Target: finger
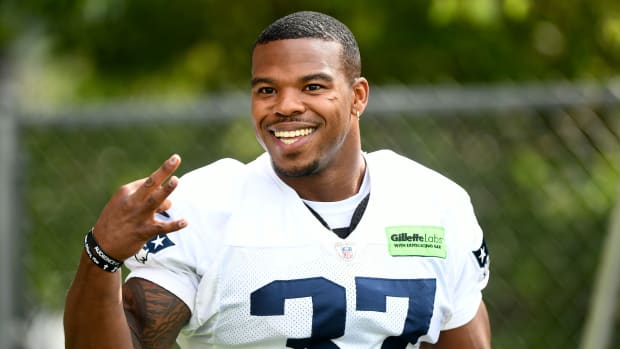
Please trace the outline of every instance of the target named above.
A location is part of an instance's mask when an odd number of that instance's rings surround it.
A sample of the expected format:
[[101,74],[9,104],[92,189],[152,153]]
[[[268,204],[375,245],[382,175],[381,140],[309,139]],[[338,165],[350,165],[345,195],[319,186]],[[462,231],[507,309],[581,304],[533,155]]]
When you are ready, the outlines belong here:
[[163,213],[168,210],[171,206],[171,201],[168,199],[166,199],[160,204],[156,211],[158,213]]
[[180,230],[186,227],[188,223],[185,219],[180,219],[174,221],[168,222],[156,221],[152,229],[151,234],[152,236],[165,234]]
[[[160,211],[166,209],[170,207],[170,203],[166,204],[167,199],[167,198],[172,192],[176,187],[178,183],[178,179],[176,176],[172,176],[166,184],[159,187],[155,189],[147,196],[145,200],[147,208],[154,211]],[[165,208],[162,209],[162,204]],[[168,204],[168,207],[164,206]]]
[[142,185],[138,190],[138,194],[143,196],[147,195],[161,186],[168,177],[172,175],[173,172],[177,170],[181,163],[181,159],[179,155],[175,154],[168,159],[155,171],[148,177],[144,181]]

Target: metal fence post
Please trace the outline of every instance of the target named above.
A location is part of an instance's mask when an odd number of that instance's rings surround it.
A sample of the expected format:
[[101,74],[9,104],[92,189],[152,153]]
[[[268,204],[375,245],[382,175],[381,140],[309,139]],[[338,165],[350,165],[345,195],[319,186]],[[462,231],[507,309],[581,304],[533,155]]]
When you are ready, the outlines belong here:
[[16,228],[17,224],[16,219],[17,212],[16,205],[18,206],[16,182],[18,139],[18,131],[17,118],[5,110],[0,109],[0,286],[0,347],[10,349],[17,348],[19,335],[21,331],[21,325],[17,318],[16,285],[17,273],[21,271],[21,267],[17,262],[16,248],[20,235]]
[[620,195],[618,195],[615,207],[610,218],[610,223],[607,237],[602,246],[602,253],[593,291],[591,299],[592,303],[586,321],[580,347],[582,349],[588,349],[592,348],[603,349],[608,348],[613,338],[614,319],[616,310],[616,306],[620,292]]

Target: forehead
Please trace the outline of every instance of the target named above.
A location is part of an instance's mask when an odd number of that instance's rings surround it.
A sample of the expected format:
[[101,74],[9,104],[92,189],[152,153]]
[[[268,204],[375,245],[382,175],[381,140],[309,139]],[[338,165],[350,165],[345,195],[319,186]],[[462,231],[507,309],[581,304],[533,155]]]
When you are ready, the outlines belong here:
[[327,41],[319,39],[307,38],[302,39],[291,39],[279,40],[257,45],[253,51],[252,60],[252,77],[271,77],[274,75],[284,74],[288,76],[294,76],[310,74],[322,72],[334,75],[343,72],[342,48],[341,44],[335,41]]

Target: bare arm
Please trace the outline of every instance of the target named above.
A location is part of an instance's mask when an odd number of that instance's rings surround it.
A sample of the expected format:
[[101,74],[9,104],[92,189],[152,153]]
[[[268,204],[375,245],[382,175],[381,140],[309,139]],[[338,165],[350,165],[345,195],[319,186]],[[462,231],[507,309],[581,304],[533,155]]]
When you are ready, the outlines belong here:
[[433,345],[428,343],[422,343],[421,348],[424,349],[491,349],[491,330],[487,310],[484,302],[481,302],[478,311],[472,320],[463,326],[453,329],[441,332],[437,343]]
[[80,263],[73,283],[69,291],[65,305],[64,321],[65,333],[65,348],[132,348],[130,334],[122,307],[121,286],[121,272],[111,273],[101,270],[90,261],[83,251]]
[[132,277],[123,287],[124,306],[128,323],[133,335],[135,348],[170,348],[173,344],[182,327],[187,323],[191,314],[189,309],[180,299],[161,287],[147,280]]
[[[135,325],[143,322],[142,329],[150,329],[153,324],[164,320],[145,313],[146,306],[137,306],[138,299],[147,303],[158,297],[151,297],[154,287],[131,288],[128,284],[126,292],[122,292],[121,272],[110,273],[99,268],[82,252],[79,265],[66,299],[64,316],[65,342],[67,348],[134,348],[128,320],[124,311],[124,301],[133,295],[132,302],[128,304],[131,316],[132,328],[136,329]],[[168,209],[171,204],[167,197],[176,187],[178,180],[175,176],[165,182],[180,165],[179,155],[174,155],[149,177],[122,186],[104,207],[94,227],[94,236],[102,250],[110,256],[118,260],[123,260],[135,254],[152,236],[179,230],[188,224],[183,220],[162,222],[155,219],[155,212]],[[173,321],[182,321],[177,318],[165,317]],[[171,329],[177,327],[169,325]]]

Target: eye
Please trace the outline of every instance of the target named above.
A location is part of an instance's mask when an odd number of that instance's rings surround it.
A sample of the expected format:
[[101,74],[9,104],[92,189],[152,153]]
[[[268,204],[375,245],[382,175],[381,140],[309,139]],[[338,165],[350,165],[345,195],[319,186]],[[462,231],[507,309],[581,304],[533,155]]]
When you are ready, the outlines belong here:
[[318,91],[324,88],[322,85],[318,84],[309,84],[304,87],[305,92],[306,91]]
[[275,93],[275,89],[271,87],[261,87],[257,89],[257,93],[260,94],[273,94]]

